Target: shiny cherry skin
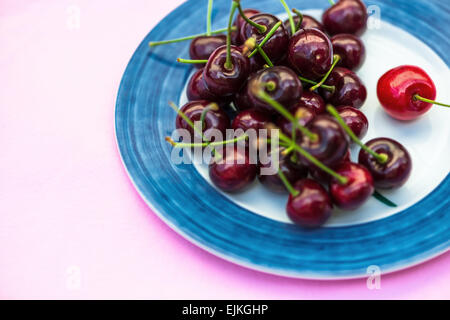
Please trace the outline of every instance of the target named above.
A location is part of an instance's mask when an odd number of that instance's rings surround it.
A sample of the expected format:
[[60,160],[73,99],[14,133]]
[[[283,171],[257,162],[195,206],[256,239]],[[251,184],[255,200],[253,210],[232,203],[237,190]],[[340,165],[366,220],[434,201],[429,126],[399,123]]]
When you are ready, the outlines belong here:
[[388,157],[388,161],[384,164],[380,164],[372,155],[361,149],[359,156],[358,162],[369,170],[373,176],[375,187],[381,189],[392,189],[400,187],[406,183],[412,171],[412,161],[410,155],[404,146],[394,140],[387,138],[376,138],[366,143],[366,146],[372,150],[380,154],[386,154]]
[[232,123],[232,129],[236,130],[241,129],[245,132],[250,129],[255,129],[257,134],[260,129],[265,129],[267,124],[271,123],[272,119],[265,113],[263,113],[255,109],[249,109],[240,112],[235,118]]
[[264,163],[260,163],[258,177],[259,181],[266,187],[273,191],[279,193],[288,192],[283,182],[279,177],[278,173],[271,175],[264,174],[263,168],[269,169],[273,167],[279,167],[279,168],[291,184],[295,184],[298,180],[306,178],[308,174],[308,170],[307,167],[299,163],[295,163],[291,158],[292,154],[286,155],[283,154],[284,148],[280,148],[277,152],[278,152],[278,166],[273,163],[277,159],[272,159],[272,151],[268,155],[268,159]]
[[258,172],[257,164],[252,164],[247,149],[236,146],[227,146],[229,147],[224,147],[222,152],[223,156],[220,160],[214,160],[212,164],[209,167],[209,175],[212,182],[220,189],[226,192],[233,193],[242,191],[252,184],[256,177]]
[[371,197],[375,190],[373,179],[369,171],[364,166],[350,162],[343,162],[333,169],[342,176],[348,179],[347,184],[341,184],[334,178],[332,178],[329,188],[333,203],[338,207],[344,210],[355,210],[360,207]]
[[[330,182],[332,177],[327,173],[319,168],[318,168],[314,166],[309,168],[309,172],[310,172],[312,178],[313,178],[317,181],[327,184]],[[349,149],[344,157],[338,164],[330,168],[333,169],[333,170],[343,162],[351,162],[350,151]]]
[[[243,24],[240,30],[240,37],[243,42],[252,37],[259,43],[261,42],[274,26],[274,25],[280,21],[278,18],[270,14],[264,13],[260,13],[250,17],[250,21],[251,20],[258,24],[266,27],[266,32],[261,33],[254,27],[247,23]],[[275,63],[282,60],[285,56],[289,41],[289,36],[282,24],[275,32],[271,38],[265,43],[263,47],[264,51],[274,64]]]
[[377,86],[377,92],[378,98],[382,106],[387,113],[394,118],[400,120],[413,120],[418,118],[428,111],[432,106],[432,104],[418,100],[413,97],[417,94],[422,97],[432,100],[436,99],[436,88],[434,83],[425,71],[418,67],[409,65],[403,65],[387,71],[379,80]]
[[362,41],[357,37],[351,34],[339,34],[332,37],[331,40],[333,47],[334,53],[340,56],[340,60],[337,65],[344,67],[351,70],[357,70],[364,63],[365,59],[365,47]]
[[[269,96],[276,101],[287,108],[294,103],[301,97],[303,90],[302,84],[297,75],[289,68],[282,66],[277,66],[265,69],[256,73],[249,79],[248,84],[247,93],[249,100],[254,107],[255,108],[260,111],[272,114],[276,114],[277,112],[273,107],[261,100],[261,99],[257,96],[262,87]],[[276,86],[272,91],[264,85],[271,82]]]
[[[312,110],[308,108],[301,106],[297,106],[291,109],[291,113],[298,119],[298,123],[303,126],[307,126],[316,116],[316,113]],[[288,120],[284,117],[280,116],[276,123],[278,127],[282,130],[282,132],[290,137],[292,136],[292,122]],[[302,135],[301,131],[297,129],[296,134],[297,140],[301,139]]]
[[333,207],[332,201],[326,190],[316,181],[309,179],[301,179],[294,185],[294,189],[300,192],[296,197],[290,194],[286,208],[287,213],[290,219],[295,223],[303,227],[310,228],[316,228],[322,226],[328,219],[331,216]]
[[249,59],[235,46],[231,46],[231,59],[233,67],[228,71],[225,65],[227,54],[227,46],[222,46],[215,50],[211,55],[203,71],[203,77],[209,91],[216,96],[223,97],[232,95],[236,93],[247,79],[249,75],[250,71]]
[[[325,31],[323,25],[318,21],[314,18],[308,15],[303,15],[303,19],[300,27],[297,31],[301,29],[307,29],[314,28],[319,30],[323,32]],[[290,37],[292,36],[292,32],[289,19],[287,19],[283,24]],[[300,18],[298,16],[294,16],[296,17],[293,17],[295,26],[297,26],[298,23]]]
[[300,107],[304,107],[313,111],[316,115],[325,113],[326,109],[326,105],[322,97],[318,94],[314,92],[308,91],[304,91],[302,95],[299,100],[292,108]]
[[333,61],[333,48],[330,39],[322,31],[312,28],[314,29],[303,29],[298,31],[290,40],[288,50],[288,61],[299,74],[311,80],[315,80],[322,77],[331,68]]
[[341,0],[325,11],[322,16],[322,22],[326,30],[330,35],[334,35],[342,33],[348,33],[356,35],[361,35],[365,30],[367,26],[367,22],[368,18],[367,9],[363,2],[359,0]]
[[359,109],[364,103],[367,97],[367,90],[359,77],[355,73],[348,69],[341,67],[336,67],[329,76],[325,84],[331,86],[335,86],[335,91],[332,92],[319,87],[319,92],[326,102],[328,102],[336,106],[345,105]]
[[[220,108],[216,111],[211,110],[206,113],[203,131],[204,133],[211,129],[215,129],[220,131],[225,138],[226,129],[230,127],[230,121],[228,117],[224,111]],[[184,105],[181,109],[190,120],[194,123],[197,121],[200,121],[202,112],[205,108],[211,104],[211,101],[201,100],[199,101],[193,101],[188,103]],[[194,139],[194,131],[189,125],[181,116],[177,115],[176,120],[176,129],[185,129],[189,131],[191,135],[191,143]]]
[[[226,41],[227,37],[224,35],[212,35],[210,36],[200,36],[192,40],[190,46],[189,50],[190,58],[194,60],[208,60],[211,54],[218,48],[222,46],[226,45]],[[195,67],[199,68],[203,68],[206,64],[194,64]]]
[[[305,135],[304,135],[300,146],[325,165],[331,167],[339,163],[343,159],[347,152],[349,147],[349,143],[346,134],[337,121],[332,117],[325,115],[319,115],[310,122],[307,127],[310,131],[317,135],[317,140],[313,141]],[[302,158],[305,164],[311,167],[315,167],[308,160]]]
[[[240,36],[240,30],[245,23],[246,23],[244,19],[242,18],[240,14],[238,14],[233,24],[233,26],[235,26],[237,30],[232,32],[232,37],[231,35],[232,43],[236,45],[240,45],[244,43]],[[253,17],[252,16],[260,13],[260,11],[256,9],[249,8],[247,9],[242,10],[247,18]]]
[[337,109],[340,115],[353,132],[360,140],[364,138],[368,131],[369,123],[367,117],[359,110],[355,108],[348,106],[339,106]]
[[186,93],[189,101],[204,100],[212,101],[216,101],[220,100],[219,98],[210,92],[207,88],[205,83],[203,79],[203,68],[195,72],[189,80]]

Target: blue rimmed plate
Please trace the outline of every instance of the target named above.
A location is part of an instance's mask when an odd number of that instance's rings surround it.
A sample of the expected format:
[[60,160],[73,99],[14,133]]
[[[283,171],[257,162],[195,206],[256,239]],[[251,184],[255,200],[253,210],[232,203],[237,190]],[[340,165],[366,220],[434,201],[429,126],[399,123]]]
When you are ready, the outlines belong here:
[[[188,164],[176,165],[171,162],[171,148],[163,139],[174,131],[175,112],[166,106],[169,100],[185,103],[185,86],[193,70],[188,66],[176,64],[176,57],[188,57],[188,42],[178,43],[149,49],[148,42],[204,32],[204,19],[207,1],[185,2],[157,25],[136,50],[126,70],[121,83],[116,106],[116,135],[123,162],[138,191],[151,208],[170,226],[186,238],[208,251],[233,262],[266,272],[303,278],[324,279],[352,278],[365,276],[368,266],[378,266],[384,273],[402,269],[426,260],[448,250],[450,235],[450,200],[447,194],[450,183],[449,170],[450,154],[447,150],[450,134],[450,113],[442,108],[435,108],[420,120],[408,124],[396,122],[385,115],[379,106],[375,93],[376,81],[388,69],[401,64],[414,64],[423,67],[436,82],[439,100],[450,101],[449,84],[449,69],[450,31],[439,27],[446,24],[450,17],[450,5],[437,1],[366,1],[369,11],[382,20],[372,19],[363,38],[368,53],[365,65],[358,73],[366,84],[369,94],[363,109],[371,124],[367,139],[378,136],[389,136],[400,141],[409,149],[414,161],[413,175],[404,188],[386,195],[400,205],[397,209],[390,209],[373,200],[355,212],[336,212],[326,227],[316,230],[304,230],[290,223],[284,212],[286,197],[270,194],[257,183],[245,193],[232,196],[221,193],[210,184],[205,166]],[[292,0],[290,4],[313,16],[320,17],[320,12],[327,7],[327,1]],[[228,0],[215,0],[213,16],[215,28],[225,27],[230,5]],[[246,0],[243,5],[283,16],[283,7],[273,0]]]

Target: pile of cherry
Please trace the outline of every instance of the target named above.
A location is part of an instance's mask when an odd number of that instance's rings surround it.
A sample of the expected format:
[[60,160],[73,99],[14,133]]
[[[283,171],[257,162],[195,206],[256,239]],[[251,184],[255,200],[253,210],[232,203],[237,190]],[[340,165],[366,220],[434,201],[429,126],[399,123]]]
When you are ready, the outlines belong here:
[[[188,103],[177,110],[176,127],[204,137],[201,147],[227,145],[219,155],[213,150],[215,160],[209,165],[209,173],[212,183],[225,192],[238,192],[244,190],[258,178],[261,183],[276,192],[289,192],[287,214],[293,222],[306,227],[321,226],[331,215],[333,206],[346,210],[356,210],[373,195],[385,203],[394,205],[374,190],[399,188],[408,180],[412,168],[411,157],[403,145],[389,138],[376,138],[364,144],[360,141],[368,131],[368,120],[359,109],[365,102],[367,94],[365,86],[355,72],[364,63],[365,47],[359,36],[365,31],[368,17],[365,5],[359,0],[341,0],[331,6],[322,16],[322,23],[294,9],[290,12],[285,1],[280,0],[290,17],[283,22],[273,15],[253,9],[243,9],[239,0],[232,0],[228,28],[212,32],[209,23],[207,34],[149,44],[151,46],[191,39],[189,60],[177,59],[183,63],[191,63],[199,69],[190,79],[187,89]],[[424,71],[415,66],[401,66],[386,73],[378,82],[378,94],[381,104],[391,116],[401,120],[415,119],[427,111],[435,101],[436,90],[432,81]],[[279,152],[278,173],[273,175],[263,175],[259,172],[272,163],[251,164],[247,149],[236,148],[234,142],[248,138],[244,135],[231,141],[209,141],[203,135],[212,129],[220,130],[223,134],[229,129],[279,129],[280,147],[270,152]],[[349,149],[354,142],[361,147],[357,163],[351,161]],[[175,147],[191,147],[195,145],[168,140]],[[201,121],[201,128],[192,126],[195,121]],[[210,18],[212,1],[210,0],[208,14]],[[227,36],[216,34],[227,31]]]

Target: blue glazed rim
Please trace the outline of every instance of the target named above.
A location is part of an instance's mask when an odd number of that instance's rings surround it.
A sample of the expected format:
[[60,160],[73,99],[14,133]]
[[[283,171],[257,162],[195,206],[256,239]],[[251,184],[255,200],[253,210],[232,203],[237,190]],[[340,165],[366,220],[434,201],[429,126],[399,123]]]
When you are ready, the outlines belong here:
[[[408,209],[391,216],[376,221],[354,226],[306,230],[257,215],[233,203],[205,182],[192,165],[173,165],[170,161],[171,149],[163,139],[174,130],[174,113],[166,106],[169,100],[178,101],[191,70],[188,66],[175,65],[174,60],[180,56],[188,56],[188,46],[184,42],[148,50],[148,42],[204,32],[204,15],[206,3],[191,0],[184,3],[165,18],[146,36],[130,60],[122,79],[116,103],[116,136],[122,160],[131,180],[142,197],[155,213],[173,229],[187,239],[206,250],[229,261],[264,272],[293,277],[316,279],[343,279],[365,277],[368,266],[377,265],[385,273],[410,267],[447,251],[450,243],[450,199],[446,192],[450,186],[450,175],[428,196]],[[382,13],[382,19],[406,30],[427,44],[449,65],[450,59],[446,54],[450,49],[449,30],[438,32],[433,26],[444,25],[448,20],[450,9],[449,5],[436,1],[418,2],[398,1],[366,1],[367,5],[378,5]],[[226,16],[229,10],[230,1],[216,0],[214,10],[214,28],[224,27],[224,20],[219,16]],[[283,8],[274,6],[273,0],[247,0],[245,6],[273,12]],[[296,9],[325,9],[328,1],[296,1]],[[429,12],[428,16],[419,16],[421,12]]]

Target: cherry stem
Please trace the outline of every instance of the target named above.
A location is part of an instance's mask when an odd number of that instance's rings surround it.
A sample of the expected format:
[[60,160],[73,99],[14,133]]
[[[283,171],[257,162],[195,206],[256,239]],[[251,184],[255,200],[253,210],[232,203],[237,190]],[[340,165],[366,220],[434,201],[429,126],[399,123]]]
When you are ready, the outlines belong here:
[[372,155],[380,164],[384,164],[388,161],[388,157],[386,154],[382,153],[381,154],[374,151],[369,148],[364,144],[361,141],[354,133],[345,122],[342,118],[339,113],[331,104],[327,105],[327,110],[338,122],[341,126],[351,138],[354,142],[358,144],[362,149]]
[[209,36],[211,35],[211,18],[212,14],[213,0],[209,0],[208,2],[207,17],[207,30],[206,35]]
[[281,132],[279,132],[279,135],[280,139],[290,144],[290,148],[291,147],[296,151],[317,167],[335,178],[340,184],[344,185],[348,183],[348,179],[334,171],[325,165],[313,156],[308,152],[298,145]]
[[240,3],[235,0],[233,0],[230,12],[228,24],[227,41],[227,52],[226,61],[223,67],[227,70],[232,70],[234,66],[233,65],[231,57],[231,40],[232,26],[234,15],[236,10],[240,5],[238,4]]
[[377,191],[375,190],[372,196],[377,199],[377,200],[390,207],[397,207],[397,205],[393,202],[387,198]]
[[294,189],[294,188],[288,180],[284,174],[279,168],[278,170],[278,175],[288,191],[294,197],[298,196],[300,193],[298,190]]
[[204,128],[204,127],[206,115],[209,111],[217,111],[219,110],[219,106],[215,103],[211,103],[202,111],[200,119],[202,131]]
[[177,62],[187,64],[205,64],[209,61],[207,60],[193,60],[187,59],[177,58]]
[[292,34],[292,35],[296,33],[296,28],[294,20],[290,10],[285,0],[280,0],[280,1],[288,15],[289,20],[291,28]]
[[[149,46],[152,47],[167,44],[175,43],[194,39],[198,37],[204,36],[208,36],[208,34],[207,33],[203,33],[201,34],[193,35],[175,39],[159,41],[155,42],[149,42]],[[228,28],[222,28],[224,29],[220,29],[212,31],[211,31],[210,35],[223,33],[228,31]],[[237,29],[238,28],[234,27],[233,26],[232,31],[236,31]]]
[[224,145],[238,142],[247,139],[248,136],[244,134],[240,136],[233,139],[215,142],[192,143],[178,143],[173,141],[170,137],[166,137],[165,140],[170,143],[173,147],[179,148],[190,147],[206,147],[210,146],[212,147]]
[[270,105],[278,112],[288,120],[292,122],[293,128],[293,130],[298,129],[306,136],[311,140],[316,142],[318,138],[317,135],[312,132],[305,127],[299,124],[297,119],[284,107],[279,103],[268,95],[264,90],[260,90],[258,93],[258,97],[262,100]]
[[256,44],[256,49],[266,62],[269,67],[273,67],[274,66],[272,62],[265,52],[264,51],[259,44],[256,43],[255,46]]
[[332,0],[328,0],[329,4],[330,2],[330,5],[334,6],[332,5],[335,5],[335,2]]
[[267,90],[271,92],[272,90],[273,92],[276,88],[277,87],[275,82],[273,81],[269,81],[264,84]]
[[257,29],[259,33],[264,33],[267,31],[267,27],[263,25],[256,23],[247,17],[243,11],[239,0],[233,0],[233,2],[237,3],[237,7],[242,18],[249,24]]
[[333,64],[325,75],[320,82],[310,88],[310,91],[314,91],[315,90],[319,87],[323,85],[328,78],[332,71],[340,60],[341,59],[339,55],[334,55],[333,58]]
[[303,21],[303,17],[302,13],[298,10],[294,8],[294,9],[291,10],[299,17],[299,21],[296,26],[296,31],[300,29],[301,27],[301,25]]
[[[316,85],[317,83],[316,81],[310,80],[306,78],[299,76],[298,77],[301,81],[309,84]],[[333,92],[335,91],[335,86],[330,86],[322,84],[320,87],[326,90]]]
[[170,101],[169,104],[169,105],[182,119],[186,121],[191,128],[196,132],[200,134],[202,138],[202,142],[204,140],[207,140],[203,134],[202,130],[201,130],[197,127],[194,124],[186,115],[183,111],[181,111],[175,103]]
[[450,107],[450,105],[434,101],[435,100],[429,100],[431,99],[424,98],[417,94],[416,93],[413,97],[414,100],[418,100],[432,104],[433,104],[446,107]]
[[[267,34],[264,39],[263,39],[259,45],[262,48],[264,45],[273,35],[280,26],[283,23],[280,21],[279,20]],[[256,48],[248,57],[250,58],[254,56],[258,51]]]

